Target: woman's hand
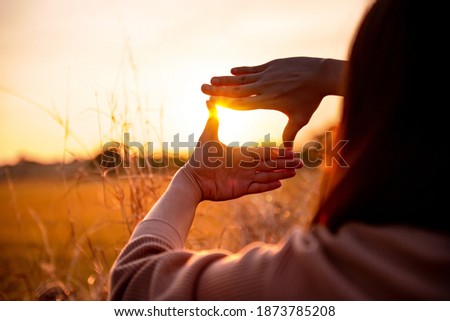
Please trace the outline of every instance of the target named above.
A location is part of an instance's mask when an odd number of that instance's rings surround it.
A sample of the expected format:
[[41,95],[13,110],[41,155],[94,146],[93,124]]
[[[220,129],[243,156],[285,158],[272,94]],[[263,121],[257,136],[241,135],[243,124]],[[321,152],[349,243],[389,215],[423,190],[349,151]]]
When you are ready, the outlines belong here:
[[201,91],[210,96],[213,103],[229,108],[242,110],[261,109],[272,109],[280,111],[287,115],[289,119],[283,133],[283,140],[286,146],[291,146],[298,131],[308,123],[324,96],[329,95],[342,95],[342,80],[345,66],[345,62],[337,60],[305,57],[293,57],[295,58],[276,59],[260,66],[235,68],[231,69],[232,76],[213,77],[210,85],[204,84]]
[[218,128],[219,124],[216,113],[216,106],[208,100],[207,104],[210,116],[193,154],[187,164],[181,169],[181,173],[188,179],[201,196],[201,200],[210,200],[219,201],[237,198],[247,194],[259,193],[275,189],[281,186],[280,180],[295,176],[295,170],[302,166],[301,159],[295,159],[292,150],[279,150],[274,148],[240,147],[228,147],[218,140]]

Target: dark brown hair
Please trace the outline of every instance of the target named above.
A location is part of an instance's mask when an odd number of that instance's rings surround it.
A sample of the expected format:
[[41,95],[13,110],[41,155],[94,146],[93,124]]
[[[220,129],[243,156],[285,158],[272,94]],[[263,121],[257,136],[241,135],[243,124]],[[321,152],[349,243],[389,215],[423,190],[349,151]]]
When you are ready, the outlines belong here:
[[350,57],[342,119],[338,131],[339,138],[349,140],[341,154],[351,167],[333,169],[329,191],[315,220],[324,223],[336,231],[344,222],[357,221],[372,224],[397,224],[410,225],[450,233],[449,220],[442,216],[448,213],[436,213],[438,207],[446,208],[439,188],[445,169],[441,166],[449,158],[443,154],[443,133],[446,123],[434,111],[433,98],[436,94],[431,86],[425,86],[420,76],[430,62],[419,56],[427,42],[423,35],[426,31],[418,32],[419,21],[414,16],[420,7],[417,2],[400,0],[381,0],[374,3],[361,25],[354,42]]

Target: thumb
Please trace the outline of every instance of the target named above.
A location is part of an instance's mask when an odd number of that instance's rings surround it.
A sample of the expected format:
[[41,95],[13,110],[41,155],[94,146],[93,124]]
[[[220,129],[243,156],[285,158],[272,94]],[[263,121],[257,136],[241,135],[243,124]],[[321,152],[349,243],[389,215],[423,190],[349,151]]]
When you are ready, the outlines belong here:
[[204,143],[208,141],[218,141],[218,135],[219,121],[218,119],[216,106],[211,101],[207,101],[206,103],[209,113],[209,117],[206,124],[202,134],[201,135],[199,141]]
[[284,129],[282,137],[283,139],[283,143],[285,148],[292,148],[297,133],[303,126],[300,122],[290,117]]

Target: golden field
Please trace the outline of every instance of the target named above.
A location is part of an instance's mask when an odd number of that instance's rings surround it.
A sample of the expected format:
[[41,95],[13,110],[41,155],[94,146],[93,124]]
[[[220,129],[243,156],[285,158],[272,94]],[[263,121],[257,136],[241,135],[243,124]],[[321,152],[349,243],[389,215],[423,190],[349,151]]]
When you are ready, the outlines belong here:
[[[0,300],[103,300],[107,298],[109,269],[130,235],[134,226],[148,211],[170,181],[171,173],[145,174],[138,172],[113,178],[106,176],[87,174],[67,177],[62,169],[58,174],[45,177],[32,175],[16,177],[6,168],[0,168],[6,173],[0,181],[0,210],[2,218],[0,228]],[[284,182],[282,188],[268,193],[246,196],[239,199],[225,202],[203,202],[197,210],[195,220],[186,243],[186,249],[198,250],[221,248],[234,252],[253,241],[262,241],[274,243],[280,240],[293,225],[306,225],[317,205],[321,173],[320,169],[303,168],[298,171],[297,176]]]

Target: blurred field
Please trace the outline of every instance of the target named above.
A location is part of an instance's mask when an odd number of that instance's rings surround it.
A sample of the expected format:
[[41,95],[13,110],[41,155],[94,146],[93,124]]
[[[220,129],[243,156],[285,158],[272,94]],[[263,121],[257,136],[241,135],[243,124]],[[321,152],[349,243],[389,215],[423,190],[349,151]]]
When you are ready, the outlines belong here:
[[[62,174],[44,178],[16,177],[10,175],[0,181],[0,209],[2,218],[0,229],[0,300],[52,300],[56,299],[85,300],[103,300],[107,298],[109,270],[119,252],[126,242],[134,226],[151,207],[170,181],[171,174],[141,175],[130,175],[119,178],[102,178],[98,176],[86,175],[76,178],[65,178]],[[277,242],[294,225],[307,223],[316,207],[322,170],[302,168],[295,178],[285,181],[281,189],[264,194],[247,196],[236,200],[216,203],[204,202],[199,206],[193,226],[185,247],[196,250],[220,248],[235,251],[253,241]]]

